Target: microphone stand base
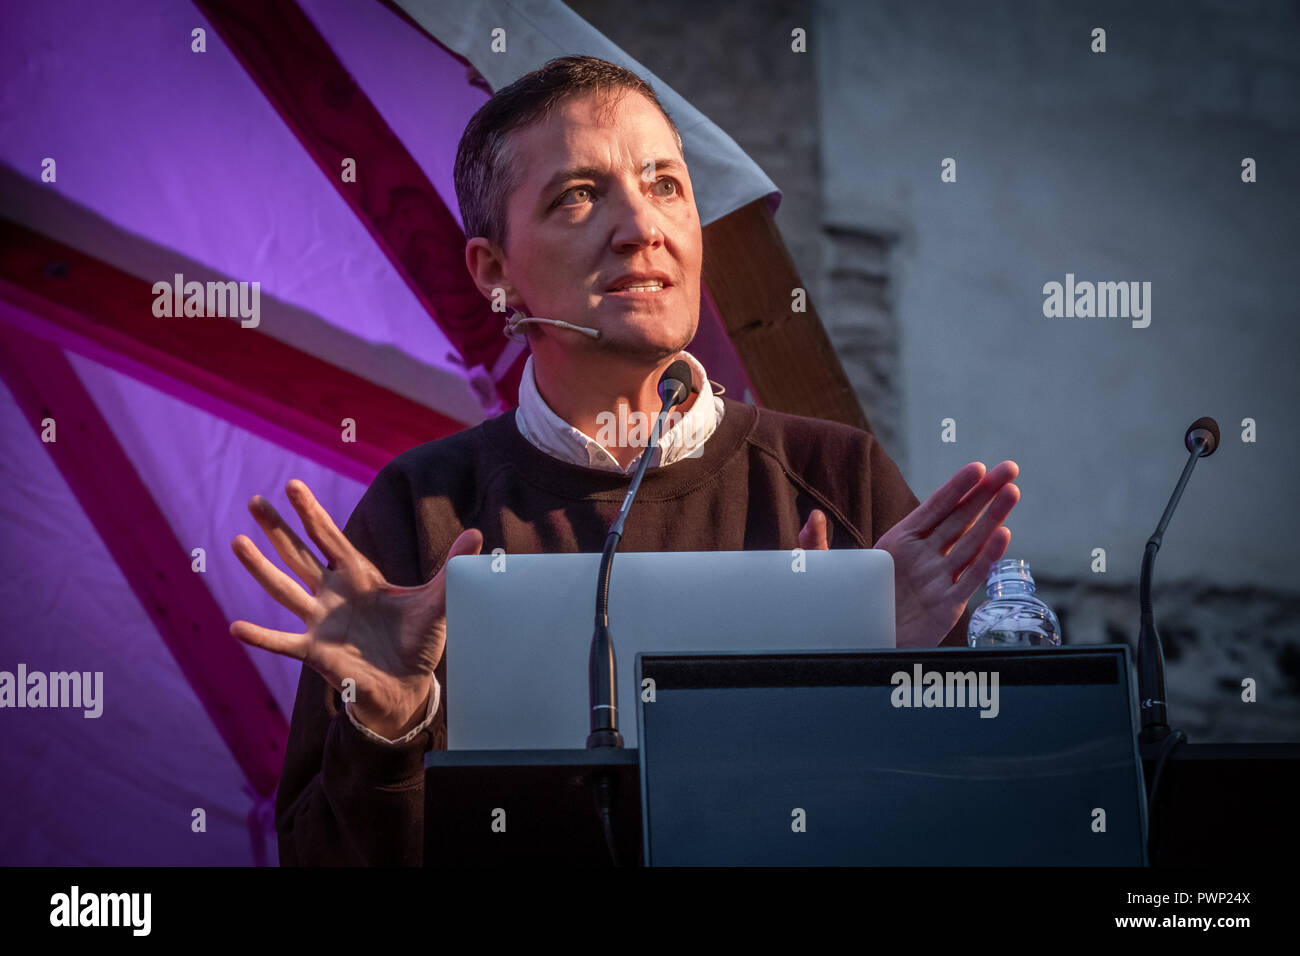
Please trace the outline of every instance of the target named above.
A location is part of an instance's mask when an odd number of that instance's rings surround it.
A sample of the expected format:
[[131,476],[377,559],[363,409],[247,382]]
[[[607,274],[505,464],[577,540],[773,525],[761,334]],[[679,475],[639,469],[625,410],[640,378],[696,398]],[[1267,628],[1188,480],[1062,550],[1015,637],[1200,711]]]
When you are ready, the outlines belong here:
[[606,748],[624,748],[624,742],[621,734],[616,730],[604,729],[593,732],[588,736],[586,745],[587,749]]

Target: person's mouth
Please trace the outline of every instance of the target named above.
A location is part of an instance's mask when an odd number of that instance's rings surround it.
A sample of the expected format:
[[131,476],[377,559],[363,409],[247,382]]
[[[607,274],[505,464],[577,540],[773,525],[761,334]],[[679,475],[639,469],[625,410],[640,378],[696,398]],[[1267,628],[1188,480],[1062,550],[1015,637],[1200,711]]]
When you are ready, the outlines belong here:
[[653,296],[661,294],[674,285],[665,274],[659,272],[627,273],[616,279],[606,290],[606,294],[625,296]]

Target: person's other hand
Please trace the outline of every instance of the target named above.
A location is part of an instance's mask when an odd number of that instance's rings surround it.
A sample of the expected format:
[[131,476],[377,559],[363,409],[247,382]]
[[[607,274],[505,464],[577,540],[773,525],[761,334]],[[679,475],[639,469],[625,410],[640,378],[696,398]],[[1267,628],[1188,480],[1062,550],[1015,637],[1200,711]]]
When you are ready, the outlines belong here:
[[1020,498],[1019,488],[1011,482],[1020,472],[1017,463],[1007,460],[986,474],[982,462],[973,462],[963,467],[931,496],[877,540],[875,547],[891,553],[895,567],[897,647],[927,647],[937,645],[959,620],[972,593],[986,581],[989,570],[1005,554],[1012,534],[1003,523]]
[[[897,647],[925,647],[938,645],[960,618],[971,594],[986,581],[989,570],[1005,553],[1012,533],[1002,524],[1020,498],[1019,488],[1010,482],[1018,475],[1018,464],[1006,460],[986,475],[984,465],[976,461],[962,468],[946,484],[878,539],[874,546],[890,553],[894,563]],[[819,509],[813,509],[798,537],[799,547],[807,550],[828,549],[830,531],[827,516]]]
[[[285,564],[306,586],[306,590],[265,557],[246,535],[236,535],[231,548],[250,573],[275,600],[301,618],[307,628],[302,635],[273,630],[240,620],[231,623],[230,634],[248,644],[307,663],[337,690],[342,691],[347,678],[355,682],[354,713],[363,724],[383,736],[395,739],[421,722],[427,709],[433,673],[442,656],[446,638],[445,565],[429,582],[415,588],[389,584],[375,566],[352,545],[303,482],[295,479],[286,484],[286,492],[305,529],[332,567],[325,566],[262,495],[254,495],[248,508]],[[447,557],[478,553],[482,546],[482,534],[469,528],[455,540]]]

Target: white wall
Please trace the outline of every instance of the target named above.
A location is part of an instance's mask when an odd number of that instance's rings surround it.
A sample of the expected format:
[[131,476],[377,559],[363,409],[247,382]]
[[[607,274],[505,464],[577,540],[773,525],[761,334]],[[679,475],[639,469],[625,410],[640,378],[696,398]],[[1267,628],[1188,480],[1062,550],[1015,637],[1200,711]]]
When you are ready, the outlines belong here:
[[[1023,468],[1010,552],[1050,577],[1088,576],[1091,549],[1106,548],[1109,580],[1136,581],[1141,554],[1184,463],[1183,430],[1200,415],[1216,416],[1224,430],[1222,449],[1199,464],[1165,541],[1157,580],[1192,579],[1297,591],[1292,553],[1300,532],[1296,502],[1299,310],[1295,296],[1300,199],[1295,172],[1300,153],[1300,30],[1294,5],[1255,3],[1088,4],[1088,11],[1027,3],[944,4],[911,0],[874,0],[870,4],[823,2],[810,49],[818,53],[826,223],[899,234],[893,253],[893,296],[902,337],[903,431],[908,479],[922,498],[968,460],[1014,458]],[[1042,286],[1071,272],[1079,279],[1151,281],[1151,325],[1142,330],[1121,319],[1045,319]],[[1242,184],[1239,165],[1246,155],[1258,160],[1258,183]],[[1106,27],[1109,53],[1089,52],[1092,27]],[[1240,422],[1247,416],[1258,421],[1258,443],[1242,444]],[[940,442],[940,419],[957,419],[957,444]],[[939,181],[944,157],[957,159],[957,182]]]

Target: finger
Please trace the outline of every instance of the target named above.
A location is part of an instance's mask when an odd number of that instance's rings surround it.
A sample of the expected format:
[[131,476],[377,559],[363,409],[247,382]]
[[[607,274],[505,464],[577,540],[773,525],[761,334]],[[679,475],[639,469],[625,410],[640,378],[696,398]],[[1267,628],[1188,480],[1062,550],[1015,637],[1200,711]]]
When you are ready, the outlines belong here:
[[953,596],[965,601],[986,581],[990,570],[1006,553],[1011,537],[1011,530],[1003,526],[995,530],[975,559],[954,584]]
[[816,545],[817,537],[815,527],[818,513],[815,509],[809,516],[798,534],[797,539],[798,547],[806,551],[816,549]]
[[462,532],[454,541],[441,567],[429,583],[433,588],[438,599],[445,599],[445,578],[447,565],[452,558],[462,555],[474,555],[480,553],[483,543],[482,533],[476,529],[470,528]]
[[1001,463],[983,477],[958,503],[949,516],[939,523],[932,533],[937,539],[943,553],[948,552],[956,540],[969,531],[981,512],[1000,490],[1019,474],[1019,467],[1015,462],[1007,460]]
[[325,567],[316,556],[284,521],[272,504],[261,495],[255,495],[249,501],[249,510],[278,554],[286,564],[313,593],[318,591]]
[[247,535],[236,535],[232,543],[232,549],[243,565],[270,596],[287,609],[305,621],[314,611],[314,601],[301,586],[265,557]]
[[972,528],[964,532],[953,546],[945,560],[946,566],[952,569],[952,577],[954,581],[980,550],[997,528],[1001,526],[1020,499],[1020,492],[1018,486],[1008,483],[1000,490]]
[[301,661],[305,659],[309,644],[309,640],[305,634],[295,634],[266,628],[238,619],[230,626],[230,634],[245,643],[284,656]]
[[976,486],[985,473],[985,467],[982,462],[972,462],[960,469],[943,485],[898,524],[915,532],[919,537],[925,537],[949,515],[967,493]]
[[810,514],[808,519],[798,536],[799,547],[805,550],[829,550],[828,536],[828,520],[824,512],[819,509],[814,509]]
[[286,493],[302,520],[305,530],[333,568],[338,568],[351,562],[360,555],[341,531],[323,506],[319,503],[305,483],[298,479],[292,479],[286,485]]
[[452,557],[463,555],[472,555],[480,553],[483,543],[483,535],[479,530],[471,528],[463,531],[453,543],[448,553],[448,561]]

